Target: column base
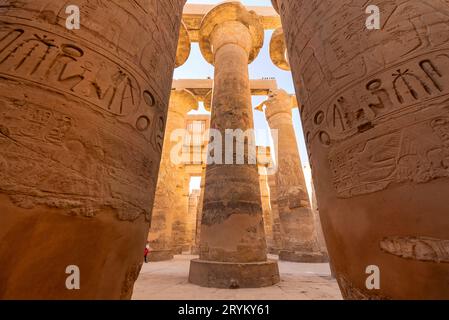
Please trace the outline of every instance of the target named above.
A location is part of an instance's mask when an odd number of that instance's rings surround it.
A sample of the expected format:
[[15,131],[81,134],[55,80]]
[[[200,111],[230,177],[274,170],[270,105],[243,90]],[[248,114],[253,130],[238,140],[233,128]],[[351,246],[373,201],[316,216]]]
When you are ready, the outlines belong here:
[[191,249],[191,254],[194,255],[199,255],[200,253],[200,251],[199,246],[193,246]]
[[236,289],[239,288],[257,288],[271,286],[280,281],[279,271],[277,262],[273,260],[268,260],[263,262],[247,263],[235,263],[208,261],[197,259],[191,260],[189,276],[189,282],[203,287],[224,288]]
[[183,251],[183,247],[181,246],[176,246],[178,247],[173,247],[172,249],[172,253],[175,255],[182,255]]
[[183,247],[182,245],[181,251],[182,249],[182,253],[190,253],[191,251],[191,246],[189,245],[184,245]]
[[303,252],[284,250],[280,250],[279,253],[279,260],[292,262],[311,263],[325,263],[329,262],[329,258],[328,258],[327,254],[320,252]]
[[173,259],[173,252],[170,250],[154,250],[149,253],[148,257],[147,257],[149,262],[152,262],[165,261]]

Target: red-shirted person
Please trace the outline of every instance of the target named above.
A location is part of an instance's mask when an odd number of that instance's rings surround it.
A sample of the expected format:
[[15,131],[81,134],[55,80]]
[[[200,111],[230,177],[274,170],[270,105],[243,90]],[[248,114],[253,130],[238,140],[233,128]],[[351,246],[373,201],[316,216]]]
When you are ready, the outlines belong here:
[[150,252],[150,248],[149,244],[147,244],[144,250],[144,257],[145,263],[149,262],[147,261],[147,257]]

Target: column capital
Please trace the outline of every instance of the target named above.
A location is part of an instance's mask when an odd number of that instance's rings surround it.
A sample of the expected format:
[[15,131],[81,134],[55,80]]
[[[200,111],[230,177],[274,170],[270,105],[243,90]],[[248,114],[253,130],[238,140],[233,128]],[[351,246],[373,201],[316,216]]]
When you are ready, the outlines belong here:
[[198,109],[198,100],[194,94],[188,90],[184,89],[180,90],[172,90],[170,96],[169,112],[178,114],[186,118],[187,113],[193,109],[196,110]]
[[206,95],[204,99],[204,107],[206,111],[211,112],[212,108],[212,95],[213,91],[211,89]]
[[273,63],[279,68],[286,71],[290,71],[291,70],[289,61],[288,56],[286,45],[284,32],[282,26],[273,32],[272,37],[270,43],[270,57]]
[[182,22],[181,24],[178,43],[177,51],[176,55],[175,68],[177,68],[181,66],[186,62],[190,55],[191,49],[191,42],[190,38],[189,33],[185,24]]
[[257,109],[262,112],[262,106],[264,105],[266,106],[265,113],[268,121],[270,121],[274,116],[279,114],[283,114],[287,115],[291,117],[291,109],[298,105],[296,98],[296,96],[288,94],[285,90],[281,89],[276,89],[278,90],[271,91],[269,95],[269,99],[262,103]]
[[254,11],[248,11],[240,2],[225,2],[213,8],[203,19],[200,30],[199,42],[201,51],[204,57],[210,64],[214,64],[214,55],[221,46],[227,43],[234,43],[244,48],[248,53],[250,64],[257,57],[263,45],[264,39],[264,30],[259,17]]

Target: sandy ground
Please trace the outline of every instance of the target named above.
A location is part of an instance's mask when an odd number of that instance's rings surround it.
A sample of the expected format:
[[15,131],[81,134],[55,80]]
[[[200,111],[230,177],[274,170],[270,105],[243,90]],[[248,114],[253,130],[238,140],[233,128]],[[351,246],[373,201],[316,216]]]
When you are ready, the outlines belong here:
[[[190,260],[198,257],[190,255],[179,255],[170,261],[149,263],[144,265],[134,288],[133,300],[253,300],[338,300],[342,299],[336,280],[331,278],[329,264],[310,264],[279,261],[279,266],[281,282],[271,287],[252,289],[223,289],[205,288],[188,283],[188,276]],[[269,259],[277,259],[277,256],[270,256]]]

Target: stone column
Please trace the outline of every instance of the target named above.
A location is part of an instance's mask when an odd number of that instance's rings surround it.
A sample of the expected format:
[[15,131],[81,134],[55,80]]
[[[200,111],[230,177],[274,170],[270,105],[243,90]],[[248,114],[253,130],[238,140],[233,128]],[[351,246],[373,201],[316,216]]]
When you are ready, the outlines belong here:
[[270,200],[272,220],[273,237],[273,241],[272,246],[268,247],[269,253],[278,255],[280,250],[282,246],[281,237],[281,229],[279,215],[279,211],[277,197],[277,189],[276,184],[277,184],[275,175],[271,174],[272,175],[268,175],[268,181],[270,192]]
[[[200,259],[191,261],[189,281],[202,286],[226,288],[269,286],[279,281],[277,262],[267,260],[257,164],[248,164],[248,153],[246,148],[245,155],[245,164],[211,164],[207,166],[201,235]],[[200,34],[200,47],[206,60],[215,65],[215,74],[212,104],[211,128],[219,130],[224,138],[226,129],[240,129],[244,131],[253,127],[250,85],[248,71],[248,63],[254,60],[263,44],[263,28],[254,12],[249,12],[238,2],[226,2],[212,9],[203,19]],[[224,161],[225,147],[221,153]]]
[[[185,1],[146,2],[146,9],[128,1],[103,1],[100,5],[87,0],[76,1],[81,13],[81,29],[71,31],[66,28],[65,2],[50,0],[7,1],[0,14],[2,24],[0,39],[0,220],[0,299],[129,299],[143,261],[143,252],[150,222],[159,164],[182,9]],[[75,275],[80,272],[80,290],[66,289],[67,271]]]
[[258,146],[257,149],[257,158],[259,177],[259,183],[260,187],[262,208],[266,241],[268,250],[274,246],[273,231],[273,219],[272,210],[270,202],[270,189],[268,183],[268,176],[271,175],[273,168],[273,160],[271,156],[271,152],[270,147]]
[[188,238],[188,218],[189,196],[189,188],[190,176],[185,173],[184,167],[179,167],[177,171],[177,176],[175,179],[177,183],[176,190],[176,202],[171,204],[173,214],[172,235],[172,247],[173,253],[179,255],[186,251],[190,250]]
[[[449,228],[447,192],[449,188],[449,112],[447,101],[449,97],[449,7],[447,1],[370,1],[369,5],[378,5],[381,10],[381,30],[368,30],[364,25],[368,17],[364,1],[339,0],[314,2],[310,1],[279,0],[278,4],[286,37],[286,41],[298,96],[303,105],[302,120],[311,161],[321,219],[328,249],[343,296],[349,299],[449,299]],[[380,289],[368,290],[365,285],[367,279],[366,268],[372,264],[380,268]]]
[[321,251],[327,255],[329,259],[329,265],[331,272],[332,279],[333,278],[335,278],[335,273],[332,262],[329,257],[327,247],[324,236],[323,230],[319,213],[319,209],[316,197],[316,193],[314,185],[314,184],[313,180],[311,184],[312,186],[312,193],[311,200],[312,208],[314,212],[317,235],[318,243]]
[[200,194],[198,202],[197,213],[197,217],[195,233],[195,243],[193,248],[192,251],[193,254],[199,254],[200,250],[200,245],[201,225],[204,199],[205,185],[206,169],[207,168],[203,167],[201,178],[200,187]]
[[[172,159],[172,151],[181,141],[171,141],[171,134],[176,130],[185,129],[185,123],[188,111],[197,108],[198,104],[197,100],[193,94],[186,90],[172,90],[169,105],[167,123],[165,133],[164,144],[160,166],[159,174],[152,220],[148,239],[152,251],[149,256],[149,261],[160,261],[173,259],[173,233],[178,232],[177,226],[173,225],[184,204],[184,171],[182,159]],[[187,213],[187,205],[183,212]],[[178,240],[176,236],[174,240]]]
[[198,210],[198,206],[201,193],[201,189],[194,189],[190,195],[189,198],[188,222],[188,236],[190,248],[192,254],[194,251],[195,245],[196,229],[198,218],[197,219]]
[[327,248],[325,242],[324,235],[322,230],[321,221],[319,214],[319,210],[316,198],[316,193],[314,185],[314,183],[312,180],[312,192],[311,201],[312,209],[314,214],[315,222],[315,227],[317,235],[318,243],[321,251],[327,254]]
[[297,262],[324,262],[328,259],[321,253],[318,244],[313,211],[310,203],[297,145],[293,124],[291,111],[293,106],[292,101],[292,96],[288,94],[283,90],[277,90],[269,94],[269,100],[265,101],[266,109],[265,113],[271,130],[278,130],[277,152],[278,156],[277,163],[276,181],[277,187],[277,199],[281,229],[282,246],[278,257],[282,260]]
[[273,227],[272,212],[270,202],[270,193],[268,185],[267,167],[259,165],[259,184],[260,188],[262,209],[263,215],[265,235],[267,245],[267,249],[268,248],[273,246]]

